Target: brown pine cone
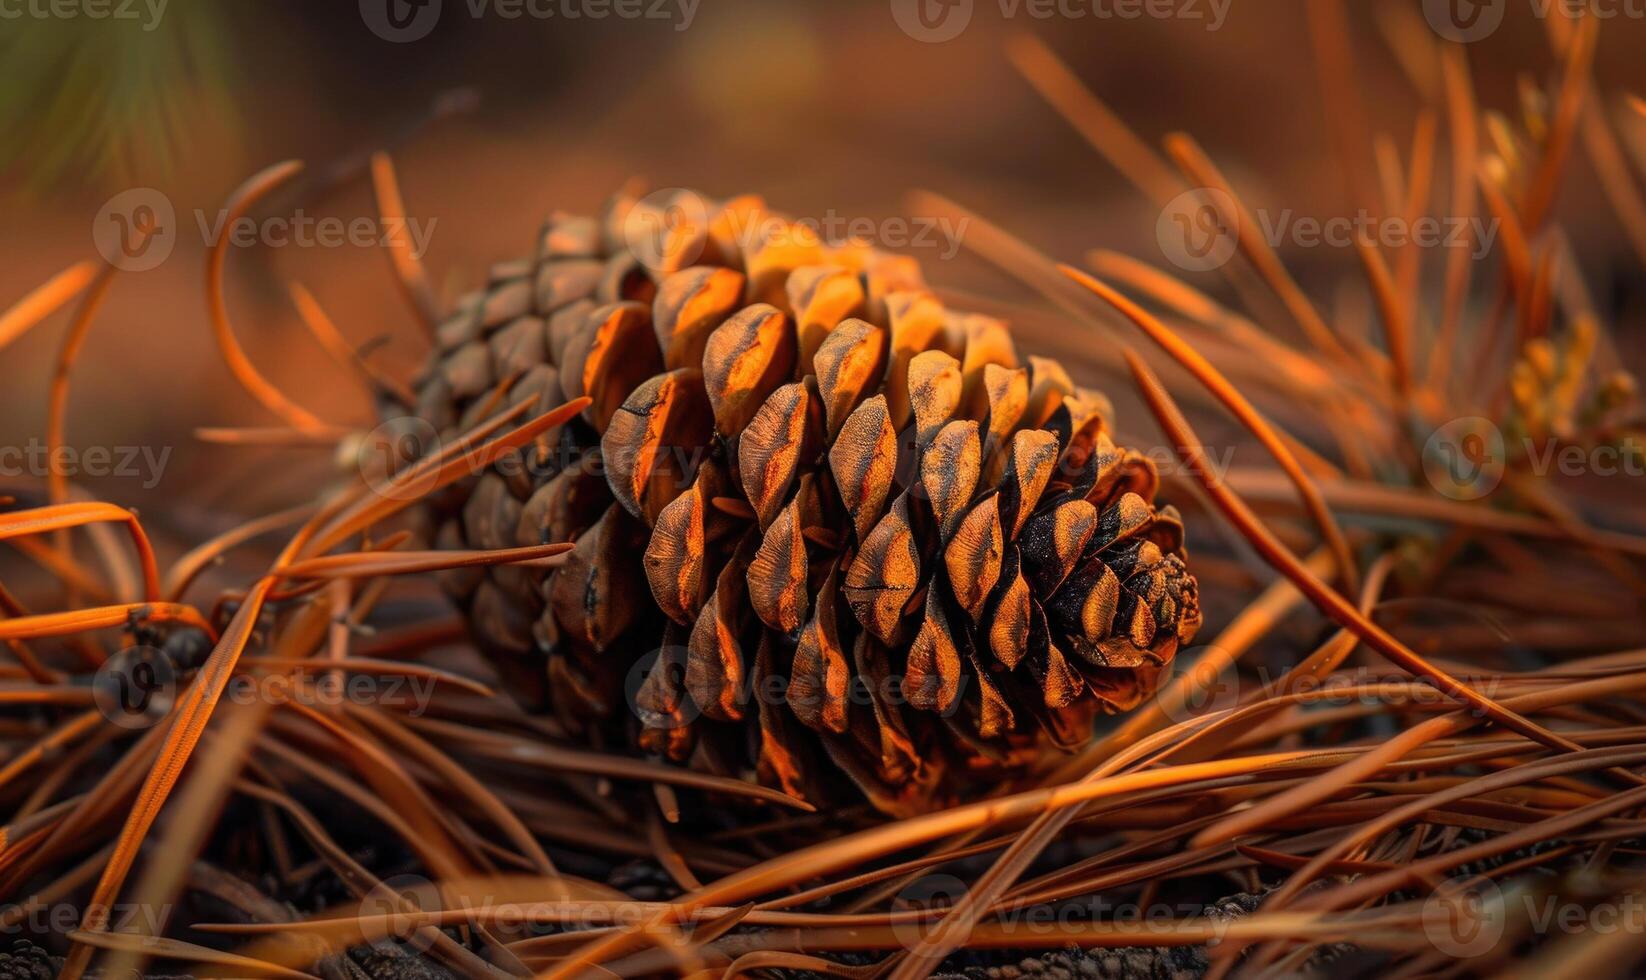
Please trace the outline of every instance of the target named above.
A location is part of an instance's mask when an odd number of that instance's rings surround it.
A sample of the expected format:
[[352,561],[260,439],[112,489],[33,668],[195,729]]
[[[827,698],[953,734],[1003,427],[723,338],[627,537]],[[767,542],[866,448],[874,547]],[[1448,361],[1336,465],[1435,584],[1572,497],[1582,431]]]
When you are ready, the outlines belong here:
[[1003,322],[947,310],[926,290],[915,262],[854,245],[833,247],[749,197],[720,202],[677,192],[613,200],[601,219],[554,217],[531,258],[495,266],[486,290],[466,296],[438,330],[439,349],[418,383],[417,417],[446,439],[527,398],[541,411],[584,394],[593,400],[583,414],[521,453],[430,500],[431,536],[440,547],[495,548],[567,540],[577,545],[560,569],[460,569],[444,576],[488,650],[547,679],[547,704],[572,729],[726,775],[750,775],[814,802],[840,799],[848,785],[891,813],[943,805],[1032,762],[1048,742],[1070,746],[1086,737],[1093,711],[1126,711],[1152,692],[1158,674],[1200,625],[1195,583],[1184,564],[1181,520],[1171,507],[1153,508],[1158,476],[1149,460],[1110,442],[1108,400],[1075,385],[1055,360],[1018,356]]

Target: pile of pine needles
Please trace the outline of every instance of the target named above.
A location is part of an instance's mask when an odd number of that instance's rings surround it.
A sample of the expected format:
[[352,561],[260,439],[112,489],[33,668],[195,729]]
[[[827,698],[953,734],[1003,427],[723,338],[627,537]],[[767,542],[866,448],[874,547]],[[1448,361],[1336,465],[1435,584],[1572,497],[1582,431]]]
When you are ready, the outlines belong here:
[[[555,561],[569,544],[479,552],[422,552],[396,520],[418,501],[531,441],[584,404],[502,410],[438,454],[388,479],[350,478],[315,503],[253,520],[194,548],[162,573],[141,521],[53,476],[38,507],[9,501],[0,536],[61,582],[62,609],[35,612],[0,586],[1,682],[0,924],[20,942],[3,960],[9,976],[165,971],[238,976],[729,976],[791,971],[860,978],[970,971],[1249,975],[1317,969],[1393,976],[1514,969],[1530,976],[1605,974],[1646,956],[1646,616],[1646,509],[1597,506],[1586,482],[1558,482],[1533,464],[1544,449],[1642,451],[1638,405],[1555,206],[1561,184],[1585,160],[1646,266],[1645,170],[1625,138],[1646,120],[1638,100],[1609,109],[1591,73],[1599,20],[1545,19],[1556,67],[1546,87],[1527,80],[1518,119],[1478,108],[1464,49],[1435,39],[1409,11],[1382,24],[1423,108],[1404,159],[1394,139],[1378,135],[1365,196],[1383,216],[1489,218],[1500,232],[1488,259],[1360,242],[1366,289],[1328,315],[1281,264],[1234,187],[1189,136],[1172,135],[1159,157],[1031,38],[1009,48],[1014,65],[1114,166],[1159,206],[1204,188],[1237,252],[1223,270],[1246,315],[1135,259],[1099,251],[1080,268],[1056,264],[975,216],[966,243],[1040,291],[1059,311],[1013,309],[1023,346],[1131,377],[1181,464],[1166,477],[1203,531],[1195,558],[1203,592],[1233,610],[1152,700],[1031,783],[952,809],[889,822],[863,809],[822,814],[760,787],[577,745],[445,656],[463,648],[462,625],[438,602],[381,616],[401,577],[464,565]],[[223,294],[224,248],[207,262],[208,309],[227,367],[280,425],[203,433],[215,441],[352,447],[361,434],[315,417],[263,377],[237,344]],[[86,262],[69,269],[0,315],[0,345],[74,302],[48,409],[47,442],[62,447],[71,369],[116,270]],[[1458,419],[1489,420],[1511,448],[1496,463],[1497,489],[1477,496],[1433,479],[1434,435]],[[172,681],[147,727],[114,724],[91,677],[130,657],[160,658]],[[353,677],[426,681],[425,699],[237,698],[235,684],[342,684]],[[360,357],[306,289],[291,292],[314,337],[370,392],[404,386]],[[1322,2],[1311,13],[1328,98],[1353,103],[1341,9]],[[1180,407],[1240,424],[1239,466],[1218,466]],[[426,272],[406,249],[391,250],[399,285],[426,326],[437,308]],[[267,567],[240,589],[209,594],[203,574],[232,550]],[[300,168],[284,163],[250,179],[227,207],[239,216]],[[392,166],[379,157],[372,172],[385,219],[405,213]],[[1337,147],[1365,146],[1352,103],[1332,113]],[[921,210],[959,211],[936,195],[919,196]],[[1036,328],[1075,320],[1090,334]]]

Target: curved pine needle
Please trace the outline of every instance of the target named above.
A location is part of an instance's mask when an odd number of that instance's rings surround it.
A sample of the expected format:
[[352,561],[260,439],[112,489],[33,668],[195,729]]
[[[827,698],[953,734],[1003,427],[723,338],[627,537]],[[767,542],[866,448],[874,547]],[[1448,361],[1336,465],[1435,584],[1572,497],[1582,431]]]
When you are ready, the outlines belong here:
[[[274,579],[264,577],[250,591],[194,681],[173,710],[174,721],[167,730],[158,758],[149,772],[128,815],[109,860],[85,908],[80,929],[87,932],[102,932],[108,928],[110,909],[135,860],[142,843],[186,765],[232,675],[238,657],[248,643]],[[61,975],[66,980],[79,980],[89,962],[92,946],[78,941],[71,948]]]
[[115,505],[101,502],[83,502],[59,504],[0,514],[0,540],[72,528],[92,523],[107,522],[123,523],[127,526],[140,560],[143,575],[145,596],[152,600],[160,597],[159,576],[156,558],[148,538],[135,513]]
[[[1319,487],[1328,504],[1339,510],[1453,525],[1458,527],[1543,540],[1575,540],[1582,544],[1639,557],[1646,557],[1646,537],[1620,532],[1586,528],[1574,539],[1575,528],[1564,528],[1549,520],[1535,515],[1516,513],[1443,498],[1421,490],[1355,480],[1321,481]],[[1282,475],[1271,470],[1235,467],[1225,474],[1226,483],[1241,496],[1259,500],[1292,502],[1294,492]]]
[[551,878],[558,875],[553,862],[514,812],[465,768],[453,760],[441,750],[383,712],[357,708],[353,713],[360,720],[379,734],[410,752],[431,769],[454,790],[465,795],[488,818],[500,829],[540,874]]
[[[221,354],[231,373],[243,388],[267,409],[297,430],[314,431],[329,428],[319,418],[296,404],[264,377],[246,355],[233,330],[228,313],[224,289],[224,266],[229,245],[228,236],[221,236],[208,247],[206,278],[207,299],[212,327]],[[293,160],[273,165],[254,175],[236,190],[224,207],[224,227],[231,227],[260,200],[301,171],[303,163]]]
[[1223,216],[1227,226],[1234,227],[1236,244],[1282,303],[1316,349],[1353,370],[1358,370],[1360,361],[1349,353],[1309,300],[1272,249],[1259,233],[1259,226],[1254,217],[1235,194],[1232,187],[1190,136],[1175,132],[1166,138],[1167,151],[1177,165],[1193,183],[1219,191],[1225,200],[1232,202],[1235,213]]
[[[1440,51],[1443,86],[1446,96],[1451,155],[1450,165],[1452,177],[1448,210],[1453,220],[1470,229],[1465,244],[1473,244],[1472,220],[1476,217],[1479,128],[1473,89],[1466,56],[1459,45],[1442,45]],[[1450,378],[1463,307],[1468,294],[1473,262],[1468,247],[1448,249],[1438,332],[1427,366],[1426,387],[1443,391],[1446,380]]]
[[815,812],[815,807],[804,801],[770,788],[736,779],[655,763],[642,759],[578,749],[490,732],[425,717],[405,719],[409,726],[439,735],[446,741],[467,743],[476,751],[547,769],[645,782],[660,782],[731,794],[781,805],[805,812]]
[[132,934],[78,929],[67,933],[67,938],[79,948],[95,947],[107,950],[152,956],[157,954],[167,958],[199,963],[241,971],[250,971],[250,975],[279,977],[291,980],[321,980],[312,974],[172,939],[136,935]]
[[25,748],[15,752],[0,769],[0,788],[4,787],[20,774],[43,759],[99,727],[105,720],[102,711],[93,709],[76,716]]
[[[1035,789],[897,821],[779,855],[756,866],[725,877],[681,899],[663,915],[640,928],[670,925],[703,906],[726,905],[783,888],[799,880],[814,878],[846,866],[964,832],[1132,792],[1245,773],[1277,773],[1290,765],[1316,766],[1327,753],[1319,751],[1281,752],[1118,775],[1085,783]],[[630,943],[635,928],[627,927],[575,951],[545,976],[555,980],[579,975],[578,971],[622,953]]]
[[529,443],[546,431],[576,415],[592,401],[585,395],[561,405],[508,432],[475,446],[478,441],[530,408],[533,403],[524,401],[473,431],[460,442],[409,468],[397,476],[383,489],[363,498],[337,518],[314,542],[309,550],[324,552],[381,520],[408,507],[420,499],[467,475],[482,472],[511,451]]
[[1211,468],[1198,439],[1150,369],[1135,354],[1127,354],[1136,384],[1187,468],[1197,478],[1218,509],[1271,565],[1291,579],[1322,612],[1355,634],[1387,659],[1478,711],[1495,722],[1550,747],[1565,751],[1577,750],[1577,744],[1505,708],[1431,664],[1378,625],[1364,618],[1355,607],[1314,577],[1225,484]]
[[281,667],[290,669],[335,670],[361,674],[373,674],[415,677],[441,682],[483,698],[499,697],[498,693],[483,683],[453,672],[421,664],[361,657],[341,657],[318,661],[312,658],[263,656],[242,656],[240,663],[247,666]]
[[76,264],[62,271],[32,291],[0,314],[0,350],[4,348],[20,336],[48,317],[84,289],[97,275],[98,263],[88,260]]
[[1008,40],[1005,53],[1013,65],[1036,90],[1091,146],[1158,207],[1163,207],[1184,189],[1183,184],[1160,157],[1078,79],[1045,43],[1033,34],[1023,32]]
[[1523,226],[1533,233],[1540,229],[1552,208],[1582,112],[1600,24],[1599,17],[1589,15],[1578,19],[1575,33],[1567,44],[1559,96],[1536,172],[1527,188],[1519,210]]
[[194,437],[205,443],[233,445],[332,449],[352,432],[347,429],[329,426],[307,429],[276,427],[196,427]]
[[[434,340],[434,327],[439,319],[438,305],[420,258],[414,253],[409,237],[403,234],[390,234],[388,238],[388,253],[400,290],[419,319],[419,323],[428,339]],[[371,172],[374,191],[382,223],[385,228],[402,229],[406,228],[406,212],[392,160],[386,153],[377,152],[371,158]]]
[[1390,357],[1396,390],[1403,400],[1409,400],[1412,394],[1412,348],[1411,328],[1403,301],[1387,264],[1376,245],[1357,237],[1356,246],[1384,326],[1384,333]]
[[[289,285],[288,291],[300,318],[326,352],[339,364],[360,380],[369,397],[381,390],[389,393],[403,406],[410,408],[417,403],[416,395],[405,384],[374,369],[355,347],[350,344],[310,291],[300,283],[294,282]],[[371,407],[375,410],[375,403],[373,399]]]
[[1212,393],[1263,446],[1292,481],[1337,563],[1337,571],[1349,593],[1359,590],[1358,565],[1346,538],[1313,482],[1277,432],[1217,369],[1159,320],[1104,283],[1073,267],[1060,265],[1060,271],[1121,313],[1166,352]]
[[304,504],[299,506],[258,518],[231,529],[195,547],[172,563],[163,581],[161,595],[178,602],[196,577],[212,563],[221,559],[224,553],[241,544],[295,522],[315,512],[315,504]]
[[[49,392],[45,440],[49,458],[56,461],[58,448],[64,445],[65,419],[69,390],[69,374],[82,348],[90,326],[104,299],[116,271],[112,265],[105,265],[92,282],[63,338]],[[57,465],[51,465],[47,476],[49,501],[55,505],[68,501],[67,477]],[[67,550],[67,538],[60,532],[59,549]]]
[[94,570],[88,567],[74,555],[61,552],[48,543],[32,537],[18,537],[10,540],[11,546],[56,578],[68,588],[93,601],[107,604],[116,600],[116,593],[98,577]]
[[1097,276],[1120,283],[1198,324],[1225,335],[1232,341],[1260,353],[1270,364],[1282,366],[1282,381],[1314,397],[1324,398],[1341,389],[1342,381],[1316,360],[1303,355],[1282,340],[1261,329],[1249,319],[1220,305],[1200,291],[1155,267],[1124,254],[1104,249],[1094,249],[1086,253],[1086,262]]
[[135,616],[153,622],[176,622],[195,627],[211,635],[215,635],[209,623],[191,606],[162,602],[147,603],[129,603],[78,609],[70,611],[26,616],[0,620],[0,639],[23,639],[62,636],[93,630],[124,626]]
[[525,565],[531,567],[551,567],[560,563],[551,560],[572,550],[573,543],[552,543],[543,545],[487,550],[464,551],[460,550],[399,552],[395,553],[367,552],[325,556],[296,562],[280,570],[282,578],[368,578],[383,575],[397,575],[468,567],[498,565]]

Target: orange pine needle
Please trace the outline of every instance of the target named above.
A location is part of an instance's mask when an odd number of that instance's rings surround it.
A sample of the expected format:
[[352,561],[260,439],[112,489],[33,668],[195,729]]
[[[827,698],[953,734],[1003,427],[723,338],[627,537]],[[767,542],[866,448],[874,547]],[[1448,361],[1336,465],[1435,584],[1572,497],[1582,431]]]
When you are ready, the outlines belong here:
[[198,628],[210,635],[214,634],[211,627],[198,611],[189,606],[163,602],[144,602],[92,607],[64,612],[37,614],[0,620],[0,639],[28,639],[68,635],[98,629],[124,626],[134,615],[153,622],[177,622]]
[[84,261],[66,269],[32,291],[0,315],[0,350],[48,317],[86,287],[97,276],[98,262]]
[[[63,339],[49,393],[45,439],[50,459],[56,460],[58,447],[65,445],[64,435],[70,372],[81,350],[89,328],[107,292],[116,271],[114,267],[105,265],[93,281]],[[56,505],[68,500],[68,479],[58,466],[51,465],[48,475],[48,500]],[[67,551],[67,537],[60,537],[59,549]]]
[[1015,35],[1006,45],[1006,53],[1012,64],[1037,91],[1090,145],[1157,206],[1163,207],[1185,188],[1159,156],[1077,78],[1045,43],[1031,33]]
[[1221,192],[1225,200],[1233,202],[1234,214],[1224,215],[1225,226],[1234,228],[1237,246],[1258,271],[1259,275],[1281,301],[1314,347],[1344,365],[1358,368],[1359,360],[1350,354],[1323,319],[1266,241],[1261,237],[1256,219],[1235,194],[1232,187],[1190,136],[1175,132],[1165,140],[1168,153],[1188,178],[1201,186]]
[[158,599],[160,594],[158,569],[154,552],[137,516],[132,512],[112,504],[97,502],[60,504],[0,514],[0,540],[76,527],[97,522],[115,522],[126,524],[138,554],[142,569],[145,597],[151,600]]
[[301,319],[320,344],[335,361],[360,379],[369,394],[381,389],[390,393],[404,406],[416,405],[416,396],[405,384],[374,369],[353,345],[349,343],[310,291],[300,283],[292,282],[289,287],[289,293]]
[[[296,429],[308,431],[328,428],[319,418],[296,404],[264,377],[246,355],[235,335],[228,314],[223,283],[225,260],[230,246],[227,235],[210,244],[207,257],[207,298],[212,327],[222,356],[231,373],[244,389],[266,408]],[[254,175],[238,188],[225,205],[224,227],[231,227],[259,201],[300,172],[303,165],[298,161],[288,161],[268,167]]]
[[1316,606],[1341,626],[1349,629],[1387,659],[1507,728],[1550,747],[1566,751],[1577,751],[1577,744],[1513,712],[1457,680],[1405,646],[1391,634],[1359,613],[1353,605],[1315,578],[1292,553],[1283,546],[1241,500],[1228,489],[1209,464],[1198,439],[1153,373],[1134,353],[1127,356],[1137,386],[1163,428],[1173,440],[1176,451],[1222,513],[1247,538],[1263,558],[1293,581]]
[[[434,339],[434,327],[440,318],[434,293],[420,259],[413,251],[409,237],[401,233],[388,236],[389,257],[401,291],[416,314],[427,338]],[[406,212],[392,160],[386,153],[379,152],[372,155],[371,174],[379,212],[385,228],[405,228]]]
[[1358,591],[1358,572],[1352,549],[1315,485],[1277,432],[1213,365],[1156,318],[1107,285],[1073,267],[1060,266],[1060,271],[1117,310],[1171,356],[1212,393],[1259,441],[1293,482],[1337,562],[1337,571],[1349,592]]
[[490,550],[463,551],[458,550],[402,552],[398,553],[368,552],[326,556],[293,563],[280,571],[283,578],[367,578],[382,575],[394,575],[477,566],[531,564],[535,565],[569,552],[574,547],[570,542]]
[[[204,731],[218,700],[226,689],[239,656],[249,641],[274,579],[265,577],[253,587],[186,693],[173,710],[174,721],[168,729],[158,757],[141,787],[103,872],[85,908],[80,929],[90,934],[107,930],[112,905],[132,867],[141,846]],[[81,940],[72,946],[61,975],[66,980],[79,980],[89,961],[93,947]]]

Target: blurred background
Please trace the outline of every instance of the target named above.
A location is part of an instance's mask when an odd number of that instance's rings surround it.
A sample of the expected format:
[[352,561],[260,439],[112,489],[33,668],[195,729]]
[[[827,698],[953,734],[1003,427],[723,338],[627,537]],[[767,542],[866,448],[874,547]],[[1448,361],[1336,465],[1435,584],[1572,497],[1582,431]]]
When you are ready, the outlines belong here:
[[[309,498],[340,469],[331,449],[207,445],[197,427],[276,425],[229,377],[210,335],[204,295],[205,236],[231,191],[251,174],[282,159],[304,160],[305,175],[258,212],[352,220],[376,215],[366,163],[374,150],[392,151],[410,215],[430,232],[425,263],[446,298],[480,283],[488,264],[529,252],[540,220],[554,209],[590,213],[628,178],[725,195],[752,191],[792,215],[886,218],[909,214],[909,191],[928,188],[956,200],[1064,262],[1105,247],[1163,266],[1155,232],[1160,210],[1094,153],[1013,68],[1005,52],[1013,36],[1038,35],[1149,144],[1178,129],[1192,132],[1253,206],[1324,217],[1348,212],[1344,176],[1333,155],[1322,77],[1349,79],[1370,133],[1384,133],[1406,159],[1419,98],[1396,53],[1403,33],[1425,30],[1424,3],[1289,1],[975,0],[968,12],[929,0],[928,17],[969,12],[964,28],[946,41],[914,35],[902,0],[545,0],[531,5],[505,0],[301,0],[240,5],[189,0],[69,0],[61,17],[44,0],[18,1],[0,21],[0,154],[3,169],[1,307],[76,261],[94,257],[92,223],[110,197],[135,188],[157,189],[174,207],[179,234],[169,258],[151,270],[118,274],[73,372],[66,433],[70,445],[145,446],[170,452],[158,480],[84,477],[76,482],[94,495],[141,509],[165,556],[248,515]],[[328,422],[369,429],[373,408],[302,328],[285,289],[303,283],[348,336],[393,375],[412,374],[424,351],[383,251],[364,245],[261,244],[230,251],[228,305],[247,353],[274,382]],[[1635,265],[1622,231],[1580,161],[1561,192],[1559,217],[1582,250],[1589,287],[1611,313],[1639,302]],[[1498,30],[1466,47],[1483,108],[1516,113],[1523,75],[1545,85],[1556,62],[1531,0],[1513,0]],[[65,312],[6,347],[0,445],[23,446],[41,436]],[[1646,91],[1641,17],[1618,16],[1602,30],[1596,70],[1600,92]],[[1032,294],[970,253],[914,248],[933,282],[1029,303]],[[1352,249],[1288,251],[1286,261],[1320,304],[1363,285]],[[1125,381],[1086,365],[1083,379],[1115,392],[1124,431],[1153,442],[1154,426],[1124,395]],[[1347,19],[1349,50],[1322,50],[1310,21],[1334,10]],[[1217,276],[1185,277],[1215,293]]]

